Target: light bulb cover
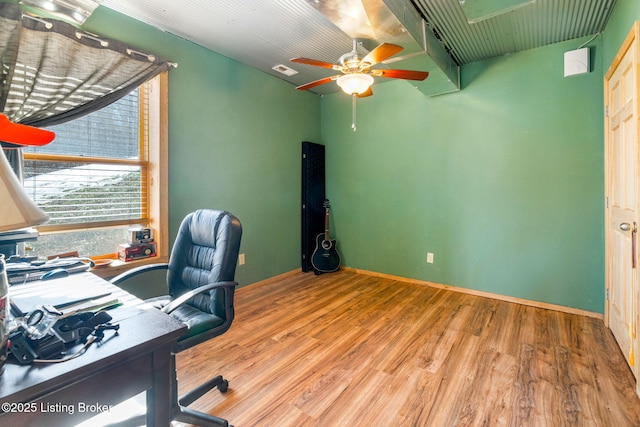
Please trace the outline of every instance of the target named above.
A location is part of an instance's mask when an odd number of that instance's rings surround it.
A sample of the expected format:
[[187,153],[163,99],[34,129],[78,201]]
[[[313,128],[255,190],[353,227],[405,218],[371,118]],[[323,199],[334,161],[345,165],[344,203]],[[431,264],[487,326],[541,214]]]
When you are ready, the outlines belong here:
[[341,76],[337,78],[337,83],[345,93],[352,95],[353,94],[361,94],[368,90],[368,88],[374,83],[374,79],[371,75],[360,73],[349,73]]

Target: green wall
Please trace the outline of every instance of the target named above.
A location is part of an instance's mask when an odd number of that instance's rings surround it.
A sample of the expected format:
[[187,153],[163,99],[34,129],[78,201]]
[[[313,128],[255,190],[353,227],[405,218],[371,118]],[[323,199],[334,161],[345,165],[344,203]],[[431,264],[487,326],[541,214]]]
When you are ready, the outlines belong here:
[[631,29],[634,22],[640,18],[640,3],[636,0],[617,0],[616,4],[607,24],[604,34],[604,72],[606,72],[622,43]]
[[[357,101],[357,132],[351,132],[351,99],[340,92],[322,98],[322,137],[327,146],[328,194],[332,204],[334,230],[346,266],[594,311],[603,312],[603,202],[602,44],[599,38],[590,43],[593,71],[586,75],[563,78],[563,51],[575,49],[589,39],[580,39],[467,65],[462,70],[463,90],[457,93],[428,98],[405,81],[394,81],[374,86],[375,96]],[[435,253],[435,263],[426,264],[426,252]]]
[[238,267],[236,279],[243,286],[299,267],[300,239],[300,141],[320,139],[320,99],[310,93],[295,91],[291,84],[250,67],[107,9],[101,6],[82,28],[89,31],[126,42],[142,51],[156,54],[180,65],[169,72],[169,210],[171,242],[175,237],[180,221],[188,212],[205,207],[228,210],[236,215],[244,225],[241,252],[246,254],[246,265]]

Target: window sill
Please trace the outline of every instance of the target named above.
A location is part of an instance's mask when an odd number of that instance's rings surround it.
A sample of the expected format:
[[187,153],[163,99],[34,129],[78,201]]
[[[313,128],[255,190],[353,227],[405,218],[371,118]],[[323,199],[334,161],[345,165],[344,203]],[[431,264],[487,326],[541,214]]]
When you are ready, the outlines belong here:
[[91,269],[90,272],[102,278],[107,279],[115,276],[136,267],[149,264],[160,263],[164,263],[168,262],[168,257],[157,256],[126,262],[119,260],[114,260],[113,263],[108,266],[104,267]]

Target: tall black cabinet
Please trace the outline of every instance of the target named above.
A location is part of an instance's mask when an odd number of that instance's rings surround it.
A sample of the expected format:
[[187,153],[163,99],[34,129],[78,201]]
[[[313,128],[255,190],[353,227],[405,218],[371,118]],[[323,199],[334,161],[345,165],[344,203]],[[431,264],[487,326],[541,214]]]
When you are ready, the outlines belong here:
[[313,267],[311,263],[311,259],[315,246],[316,235],[324,232],[324,223],[325,211],[323,204],[325,197],[325,145],[308,142],[302,142],[302,205],[301,209],[302,213],[301,252],[301,266],[303,272],[313,271]]

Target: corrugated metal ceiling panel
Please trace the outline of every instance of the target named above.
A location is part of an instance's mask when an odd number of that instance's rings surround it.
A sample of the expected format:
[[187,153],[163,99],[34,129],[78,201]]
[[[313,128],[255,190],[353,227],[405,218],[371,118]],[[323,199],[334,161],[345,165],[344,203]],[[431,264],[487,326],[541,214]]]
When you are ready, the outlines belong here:
[[460,0],[412,0],[418,10],[432,27],[454,59],[461,65],[475,61],[543,46],[549,44],[595,34],[602,31],[615,4],[615,0],[539,0],[487,19],[472,23],[468,22]]

